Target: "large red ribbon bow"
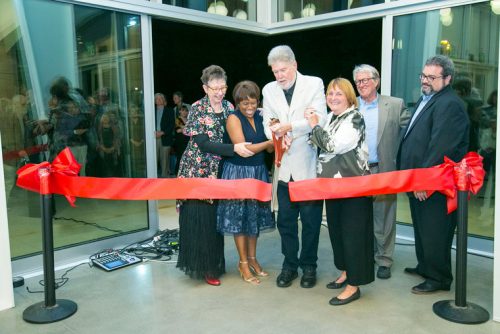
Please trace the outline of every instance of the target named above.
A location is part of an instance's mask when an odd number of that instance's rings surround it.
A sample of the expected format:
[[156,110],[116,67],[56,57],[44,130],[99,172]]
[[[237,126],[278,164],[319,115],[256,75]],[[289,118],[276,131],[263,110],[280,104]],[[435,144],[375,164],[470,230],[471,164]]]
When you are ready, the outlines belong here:
[[[51,164],[51,163],[45,161],[39,164],[34,164],[30,163],[20,168],[17,172],[18,177],[17,181],[17,185],[23,188],[43,194],[49,194],[53,193],[51,175],[54,174],[59,174],[69,176],[77,176],[82,166],[77,162],[69,148],[66,148],[58,154]],[[65,195],[66,198],[73,207],[75,202],[75,197],[70,195]]]
[[[457,209],[457,191],[465,191],[470,193],[477,194],[483,184],[485,173],[482,162],[483,158],[482,156],[475,152],[468,152],[461,161],[457,163],[447,157],[444,157],[444,163],[434,167],[439,168],[452,170],[455,188],[442,190],[440,192],[447,196],[447,202],[448,214]],[[428,194],[429,196],[434,192],[429,190]]]

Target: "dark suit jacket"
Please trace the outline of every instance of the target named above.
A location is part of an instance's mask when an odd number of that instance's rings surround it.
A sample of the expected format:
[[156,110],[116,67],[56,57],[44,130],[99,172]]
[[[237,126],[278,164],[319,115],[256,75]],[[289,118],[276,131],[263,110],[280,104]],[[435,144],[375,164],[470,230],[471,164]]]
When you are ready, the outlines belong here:
[[[426,168],[443,163],[444,155],[456,162],[460,161],[467,152],[469,144],[469,119],[464,105],[462,101],[455,93],[450,84],[432,97],[421,112],[416,118],[405,136],[406,130],[402,131],[401,139],[398,152],[397,161],[398,169],[403,170],[417,168]],[[416,104],[417,108],[421,101],[421,98]]]
[[164,134],[161,138],[162,144],[162,146],[171,146],[173,145],[174,135],[175,119],[174,112],[173,108],[165,107],[163,111],[162,117],[161,120],[160,127]]

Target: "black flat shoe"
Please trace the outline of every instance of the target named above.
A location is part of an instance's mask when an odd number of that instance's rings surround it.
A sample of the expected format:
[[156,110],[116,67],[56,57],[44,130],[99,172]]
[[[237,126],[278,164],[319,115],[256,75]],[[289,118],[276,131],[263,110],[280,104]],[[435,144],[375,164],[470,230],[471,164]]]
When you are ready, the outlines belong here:
[[429,280],[425,280],[424,282],[415,286],[411,289],[411,292],[415,294],[428,294],[433,293],[439,291],[449,291],[451,286],[436,282],[434,282]]
[[345,286],[346,284],[347,279],[340,283],[338,283],[335,281],[339,279],[337,278],[336,280],[329,283],[325,286],[329,289],[339,289]]
[[360,290],[359,287],[355,293],[354,293],[349,297],[344,299],[340,299],[336,297],[332,298],[329,302],[330,305],[334,306],[338,306],[347,304],[360,298]]

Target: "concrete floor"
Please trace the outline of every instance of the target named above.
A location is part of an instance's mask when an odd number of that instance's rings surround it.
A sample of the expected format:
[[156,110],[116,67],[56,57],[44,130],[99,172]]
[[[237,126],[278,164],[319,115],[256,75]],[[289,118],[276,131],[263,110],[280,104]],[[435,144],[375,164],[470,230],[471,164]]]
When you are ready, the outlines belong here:
[[[175,268],[175,262],[145,262],[111,272],[105,272],[84,264],[74,269],[67,275],[70,279],[68,283],[56,291],[57,298],[72,300],[78,304],[78,311],[72,316],[64,320],[50,324],[38,325],[25,322],[22,318],[23,311],[32,304],[43,301],[44,295],[27,293],[26,286],[33,290],[41,289],[38,282],[41,277],[27,279],[25,287],[15,288],[15,308],[0,312],[0,334],[47,333],[53,334],[82,333],[103,334],[114,333],[279,333],[416,333],[500,333],[500,324],[492,321],[478,325],[462,325],[443,320],[432,312],[433,303],[440,300],[454,299],[454,284],[451,292],[441,292],[431,295],[415,295],[409,292],[412,286],[420,283],[421,279],[403,273],[404,266],[415,266],[414,247],[401,244],[397,245],[392,279],[378,280],[361,288],[362,298],[348,305],[337,307],[329,306],[328,301],[338,292],[326,289],[325,285],[340,273],[333,267],[333,258],[326,227],[321,230],[318,269],[318,285],[311,289],[301,289],[298,278],[290,288],[276,288],[275,281],[281,266],[280,240],[277,231],[261,235],[258,247],[258,256],[263,267],[272,274],[269,278],[264,278],[259,286],[253,286],[241,280],[237,271],[237,257],[232,237],[226,237],[226,266],[227,274],[222,277],[222,286],[216,287],[210,286],[201,281],[193,281]],[[468,289],[467,300],[478,304],[492,313],[493,263],[491,259],[468,255]],[[163,215],[162,228],[171,228],[177,223],[171,207]],[[60,277],[64,272],[57,272],[55,277]]]

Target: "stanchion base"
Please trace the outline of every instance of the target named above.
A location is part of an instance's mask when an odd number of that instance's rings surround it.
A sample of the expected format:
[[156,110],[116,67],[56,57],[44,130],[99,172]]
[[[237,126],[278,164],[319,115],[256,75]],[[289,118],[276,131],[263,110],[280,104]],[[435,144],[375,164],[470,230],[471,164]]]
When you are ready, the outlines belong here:
[[23,313],[23,319],[28,322],[33,323],[50,323],[62,320],[67,318],[74,314],[77,310],[77,304],[70,300],[61,299],[57,299],[54,306],[47,307],[44,302],[40,302],[32,305],[25,309]]
[[489,313],[485,309],[480,306],[473,303],[465,303],[468,304],[464,307],[460,307],[456,305],[454,300],[445,300],[434,303],[433,308],[434,313],[443,318],[450,321],[458,323],[467,324],[478,324],[483,323],[489,320]]

